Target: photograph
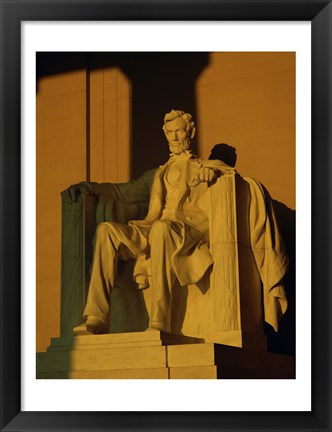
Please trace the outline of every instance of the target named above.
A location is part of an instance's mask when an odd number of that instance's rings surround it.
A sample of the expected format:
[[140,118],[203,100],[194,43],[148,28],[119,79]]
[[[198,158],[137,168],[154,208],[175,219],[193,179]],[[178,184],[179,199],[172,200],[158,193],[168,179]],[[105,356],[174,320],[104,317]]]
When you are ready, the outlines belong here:
[[0,0],[0,176],[0,241],[1,343],[0,430],[176,431],[331,431],[331,220],[331,0],[202,1],[80,0],[24,0],[20,2]]

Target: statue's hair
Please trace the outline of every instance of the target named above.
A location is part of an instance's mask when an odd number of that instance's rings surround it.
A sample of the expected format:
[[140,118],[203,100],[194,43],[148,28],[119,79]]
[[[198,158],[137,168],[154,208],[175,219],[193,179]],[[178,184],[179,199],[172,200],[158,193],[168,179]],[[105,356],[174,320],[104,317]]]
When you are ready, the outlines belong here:
[[166,132],[166,124],[169,122],[174,120],[178,118],[182,118],[185,120],[186,124],[186,130],[191,133],[190,134],[192,139],[195,133],[195,125],[193,120],[191,114],[185,112],[180,110],[176,110],[172,109],[169,113],[165,114],[164,119],[163,131]]

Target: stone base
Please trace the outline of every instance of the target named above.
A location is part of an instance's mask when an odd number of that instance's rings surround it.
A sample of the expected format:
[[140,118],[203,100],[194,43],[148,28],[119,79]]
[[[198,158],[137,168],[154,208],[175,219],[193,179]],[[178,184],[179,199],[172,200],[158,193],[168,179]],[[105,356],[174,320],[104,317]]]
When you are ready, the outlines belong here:
[[211,343],[203,343],[205,344],[188,345],[184,346],[178,345],[167,347],[168,363],[171,378],[201,378],[205,377],[238,379],[236,378],[263,378],[268,379],[281,378],[288,379],[295,378],[295,359],[292,357],[272,353],[252,351],[246,349]]
[[294,358],[277,354],[267,353],[213,343],[206,343],[200,339],[156,331],[142,332],[57,338],[52,339],[47,352],[37,354],[37,379],[44,379],[182,379],[259,378],[295,378],[295,365]]
[[267,339],[264,334],[252,333],[247,332],[240,330],[232,330],[230,331],[220,331],[209,334],[205,339],[205,342],[215,343],[237,347],[244,348],[250,350],[262,352],[267,352]]

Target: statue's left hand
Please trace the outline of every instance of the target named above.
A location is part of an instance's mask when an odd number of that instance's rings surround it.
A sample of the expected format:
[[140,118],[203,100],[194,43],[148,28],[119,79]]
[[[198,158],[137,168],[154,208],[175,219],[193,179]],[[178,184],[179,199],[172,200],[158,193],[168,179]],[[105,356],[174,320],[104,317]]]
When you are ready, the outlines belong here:
[[213,168],[201,166],[198,170],[197,174],[196,175],[191,183],[191,186],[194,187],[200,184],[205,182],[208,183],[212,182],[217,176],[217,174]]

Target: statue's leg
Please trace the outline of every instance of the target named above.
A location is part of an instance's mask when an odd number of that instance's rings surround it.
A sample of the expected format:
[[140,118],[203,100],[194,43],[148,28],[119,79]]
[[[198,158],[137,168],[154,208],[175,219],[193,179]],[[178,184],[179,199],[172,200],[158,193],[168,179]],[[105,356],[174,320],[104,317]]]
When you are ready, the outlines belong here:
[[153,290],[150,317],[150,323],[149,327],[169,332],[171,331],[171,305],[172,289],[175,279],[172,263],[172,257],[179,244],[179,235],[181,232],[181,227],[175,222],[167,220],[159,220],[153,224],[149,238],[151,253],[152,288]]
[[141,232],[135,228],[127,225],[108,222],[104,222],[99,224],[96,231],[93,264],[86,305],[83,315],[83,319],[87,324],[90,322],[98,322],[100,323],[98,332],[106,332],[109,327],[110,317],[110,295],[114,284],[116,273],[118,259],[127,260],[135,258],[146,249],[148,244],[147,240]]

